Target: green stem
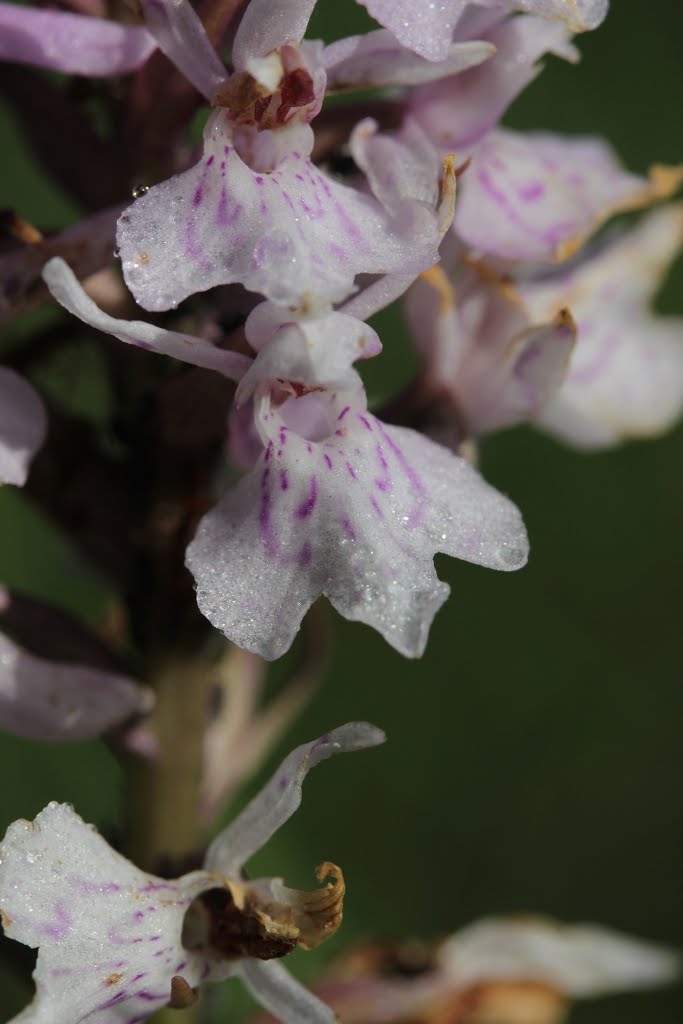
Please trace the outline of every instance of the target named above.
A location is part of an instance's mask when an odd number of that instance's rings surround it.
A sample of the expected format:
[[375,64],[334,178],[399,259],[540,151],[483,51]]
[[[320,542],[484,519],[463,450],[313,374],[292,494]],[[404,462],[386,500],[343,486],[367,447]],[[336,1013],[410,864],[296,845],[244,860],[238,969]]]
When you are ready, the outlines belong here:
[[160,749],[155,760],[134,759],[128,766],[128,799],[129,817],[128,852],[133,861],[145,870],[158,872],[167,864],[179,864],[181,871],[185,861],[197,851],[202,832],[198,816],[203,757],[203,746],[209,698],[215,675],[215,666],[197,658],[180,658],[162,662],[150,676],[157,700],[149,723]]

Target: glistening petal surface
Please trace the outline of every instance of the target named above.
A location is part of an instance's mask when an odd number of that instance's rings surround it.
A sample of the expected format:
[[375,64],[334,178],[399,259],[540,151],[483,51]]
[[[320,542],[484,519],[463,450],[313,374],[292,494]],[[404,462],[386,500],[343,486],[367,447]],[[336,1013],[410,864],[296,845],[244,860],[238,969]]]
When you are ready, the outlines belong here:
[[120,217],[117,236],[126,282],[140,304],[151,311],[172,308],[188,295],[222,284],[237,281],[275,301],[292,306],[323,306],[350,294],[357,273],[417,272],[437,260],[437,237],[417,245],[407,226],[395,220],[377,201],[325,176],[298,149],[286,155],[271,173],[257,173],[244,163],[230,143],[230,131],[224,113],[211,117],[204,134],[204,157],[195,167],[156,186],[138,200]]
[[16,1024],[125,1024],[144,1021],[170,998],[170,978],[179,972],[193,986],[201,980],[203,964],[181,947],[183,917],[193,898],[212,885],[212,876],[198,871],[174,883],[145,874],[116,852],[67,805],[53,803],[40,812],[33,823],[21,819],[10,826],[0,848],[0,907],[5,934],[40,951],[34,976],[37,990],[33,1003],[15,1018]]
[[435,3],[430,0],[359,0],[374,18],[382,25],[393,33],[404,46],[431,61],[440,61],[446,57],[454,29],[467,4],[467,0],[439,0]]

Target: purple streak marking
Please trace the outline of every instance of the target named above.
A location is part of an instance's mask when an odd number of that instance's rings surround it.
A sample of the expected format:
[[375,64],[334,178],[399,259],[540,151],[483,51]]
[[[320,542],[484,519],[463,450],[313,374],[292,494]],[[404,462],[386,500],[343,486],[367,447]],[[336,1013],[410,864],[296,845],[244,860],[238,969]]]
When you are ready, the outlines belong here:
[[348,405],[344,407],[344,408],[337,417],[338,421],[341,421],[347,414],[350,410],[352,406]]
[[330,457],[326,452],[323,457],[328,469],[332,471],[333,465],[332,461]]
[[289,488],[288,474],[286,469],[282,468],[280,471],[280,484],[281,490],[285,491]]
[[317,479],[314,474],[310,480],[308,497],[296,510],[296,517],[303,520],[313,514],[317,501]]

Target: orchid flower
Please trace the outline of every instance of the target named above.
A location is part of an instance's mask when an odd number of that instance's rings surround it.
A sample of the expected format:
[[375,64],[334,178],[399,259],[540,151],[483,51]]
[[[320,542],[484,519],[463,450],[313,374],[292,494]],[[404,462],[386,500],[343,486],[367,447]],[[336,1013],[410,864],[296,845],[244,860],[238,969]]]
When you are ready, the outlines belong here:
[[433,947],[409,945],[392,947],[374,946],[353,950],[327,973],[315,991],[333,1007],[346,1024],[399,1024],[446,1019],[453,1024],[474,1024],[494,1020],[498,1024],[562,1024],[571,1001],[672,983],[679,977],[682,964],[679,953],[594,925],[564,925],[541,918],[522,918],[488,918],[467,926]]
[[576,336],[575,326],[567,307],[558,304],[550,315],[533,318],[515,287],[482,262],[468,257],[450,241],[440,265],[424,273],[408,292],[405,299],[405,309],[415,342],[424,359],[426,383],[430,392],[446,397],[462,436],[478,436],[537,417],[561,385],[568,367]]
[[26,481],[31,460],[44,441],[47,425],[46,413],[42,402],[34,388],[23,378],[12,370],[0,366],[0,484],[9,483],[22,486]]
[[237,404],[253,401],[254,421],[262,446],[255,465],[202,521],[187,553],[187,563],[196,578],[199,607],[207,618],[237,644],[272,660],[282,655],[292,643],[306,609],[323,593],[344,617],[373,625],[398,651],[412,657],[422,654],[432,618],[450,591],[436,576],[432,558],[437,551],[504,571],[519,568],[526,562],[528,543],[520,515],[514,504],[490,487],[468,463],[414,431],[384,425],[368,411],[362,382],[351,363],[379,353],[381,346],[375,331],[349,315],[336,313],[296,322],[285,308],[264,302],[253,311],[246,324],[247,337],[258,355],[245,372],[239,372],[246,358],[202,342],[143,324],[114,320],[96,309],[62,260],[51,260],[45,269],[45,281],[55,297],[82,320],[134,344],[143,344],[239,378]]
[[302,783],[310,769],[333,754],[375,746],[384,740],[383,732],[366,723],[351,723],[294,750],[245,810],[209,845],[203,868],[171,881],[145,873],[115,851],[67,805],[51,803],[31,822],[21,820],[10,826],[0,848],[0,910],[5,935],[38,949],[35,1001],[15,1018],[16,1024],[79,1024],[88,1020],[104,1024],[139,1024],[168,1002],[179,1007],[191,1002],[198,984],[239,976],[254,997],[284,1024],[334,1024],[333,1012],[296,982],[276,961],[296,947],[313,948],[335,932],[341,921],[344,884],[340,869],[327,862],[316,870],[320,883],[328,876],[333,880],[313,893],[290,889],[279,878],[245,879],[241,868],[300,807]]
[[635,228],[619,233],[562,272],[520,285],[521,296],[535,318],[553,317],[564,304],[570,304],[578,326],[578,341],[564,384],[538,414],[538,425],[570,445],[590,449],[613,445],[629,438],[649,437],[667,430],[683,411],[683,319],[655,316],[649,306],[683,240],[683,205],[678,204],[649,213]]
[[[143,4],[148,26],[160,46],[215,107],[205,127],[202,159],[191,169],[151,188],[120,217],[117,238],[125,279],[139,304],[152,311],[172,308],[189,294],[236,281],[272,300],[304,311],[323,309],[352,293],[356,274],[416,274],[438,260],[439,220],[437,210],[416,219],[416,207],[424,214],[419,198],[404,196],[400,207],[388,209],[381,199],[337,182],[310,161],[314,135],[309,124],[321,107],[326,81],[338,61],[358,81],[373,63],[372,54],[359,57],[349,71],[349,46],[324,60],[322,43],[301,41],[314,3],[310,0],[251,0],[237,31],[233,48],[234,74],[228,75],[209,43],[200,22],[187,3],[149,0]],[[490,57],[491,44],[467,45],[452,57],[460,68]],[[414,79],[413,57],[404,70],[408,81]],[[437,184],[441,166],[438,160],[433,172]]]

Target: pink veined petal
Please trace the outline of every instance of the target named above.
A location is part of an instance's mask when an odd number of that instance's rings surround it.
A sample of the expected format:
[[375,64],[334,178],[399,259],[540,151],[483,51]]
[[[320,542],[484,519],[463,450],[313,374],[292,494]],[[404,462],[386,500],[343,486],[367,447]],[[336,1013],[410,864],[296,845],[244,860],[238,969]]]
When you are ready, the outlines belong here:
[[228,74],[207,36],[201,21],[188,0],[141,0],[142,8],[149,31],[162,51],[181,71],[210,102],[222,84],[226,81]]
[[122,723],[136,712],[149,709],[150,695],[132,680],[117,674],[79,665],[50,661],[32,654],[16,645],[6,636],[0,634],[0,728],[30,739],[56,742],[85,740],[96,737]]
[[240,965],[239,974],[249,991],[262,1007],[275,1015],[276,1019],[284,1024],[335,1024],[338,1020],[336,1014],[318,998],[296,981],[282,965],[276,961],[258,961],[251,959]]
[[26,481],[31,460],[44,441],[47,428],[47,417],[42,401],[32,386],[20,374],[0,366],[0,485],[7,483],[22,486]]
[[515,0],[515,5],[520,9],[532,14],[547,18],[563,20],[575,32],[580,32],[597,28],[607,16],[609,4],[609,0]]
[[512,101],[536,76],[540,69],[539,60],[545,53],[552,53],[571,61],[579,60],[579,53],[570,43],[570,34],[566,26],[530,17],[522,16],[498,22],[487,33],[488,44],[495,46],[496,52],[491,59],[458,75],[451,76],[413,90],[408,99],[409,108],[434,144],[442,150],[456,150],[459,159],[467,157],[469,148],[496,125]]
[[541,134],[524,135],[498,129],[490,133],[477,147],[470,166],[462,176],[454,223],[455,232],[471,247],[510,261],[559,262],[574,254],[586,238],[611,216],[625,210],[635,209],[668,196],[680,185],[682,175],[678,170],[653,167],[649,180],[623,170],[608,144],[594,137],[565,137]]
[[438,240],[435,236],[417,246],[407,226],[389,215],[376,201],[325,176],[298,149],[288,154],[271,173],[257,173],[244,163],[230,143],[230,128],[224,114],[216,113],[206,127],[203,160],[192,169],[152,188],[120,217],[117,236],[125,279],[138,302],[150,311],[172,308],[189,295],[218,285],[238,281],[275,302],[308,310],[323,307],[350,294],[357,273],[417,272],[436,261]]
[[323,57],[327,73],[328,88],[334,89],[416,85],[462,72],[491,58],[496,51],[492,43],[481,41],[470,41],[451,44],[443,60],[438,62],[429,61],[400,45],[388,30],[379,30],[362,36],[349,37],[333,43],[325,48]]
[[71,313],[93,328],[112,335],[127,344],[168,355],[188,363],[214,370],[231,379],[239,380],[253,362],[247,356],[218,348],[206,340],[161,328],[144,322],[118,320],[101,311],[85,292],[67,264],[61,258],[54,258],[46,264],[43,273],[44,279],[53,297]]
[[536,315],[550,315],[562,301],[571,300],[579,330],[579,339],[565,383],[538,419],[539,425],[559,438],[582,449],[604,447],[629,438],[654,436],[669,428],[683,411],[683,319],[653,315],[647,308],[683,238],[683,207],[677,205],[652,212],[638,225],[564,273],[541,282],[521,286],[524,297]]
[[379,23],[391,31],[404,46],[431,61],[440,61],[446,58],[454,29],[467,5],[468,0],[440,0],[436,3],[431,0],[358,0]]
[[299,746],[286,757],[270,780],[240,814],[210,845],[205,860],[207,870],[220,871],[227,875],[238,875],[242,867],[295,812],[301,804],[303,783],[309,770],[335,754],[374,747],[384,742],[386,737],[382,731],[368,723],[356,722],[341,726],[311,742]]
[[203,519],[187,552],[187,563],[196,578],[199,609],[234,642],[271,660],[287,651],[309,606],[323,593],[344,617],[373,625],[399,652],[412,657],[422,654],[432,618],[450,591],[435,575],[432,556],[438,551],[498,569],[518,569],[527,559],[527,539],[518,510],[508,500],[487,485],[466,462],[413,431],[384,426],[371,415],[343,402],[343,394],[336,395],[337,427],[314,443],[294,432],[267,404],[261,414],[263,429],[274,431],[264,454],[252,470]]
[[548,985],[565,995],[578,998],[593,997],[630,988],[634,989],[670,983],[678,977],[682,964],[678,952],[594,925],[584,924],[567,926],[541,918],[500,919],[487,918],[461,929],[441,946],[439,958],[441,970],[449,976],[454,987],[460,990],[478,984],[502,979],[534,982]]
[[250,0],[237,31],[233,46],[233,59],[236,70],[245,70],[250,60],[261,57],[289,43],[296,44],[303,40],[316,0]]
[[58,11],[40,10],[14,3],[1,2],[0,7],[0,59],[15,62],[24,63],[65,73],[92,76],[120,75],[135,70],[144,63],[156,47],[155,41],[144,27],[123,25],[104,19]]
[[194,987],[205,977],[205,963],[182,947],[181,934],[185,914],[193,898],[217,883],[207,872],[195,872],[177,881],[167,881],[144,873],[116,852],[67,805],[51,803],[31,823],[22,819],[10,826],[0,848],[0,906],[5,934],[40,951],[34,976],[37,990],[33,1003],[15,1018],[17,1024],[80,1024],[85,1021],[110,1024],[144,1020],[169,1000],[171,976],[179,973]]

